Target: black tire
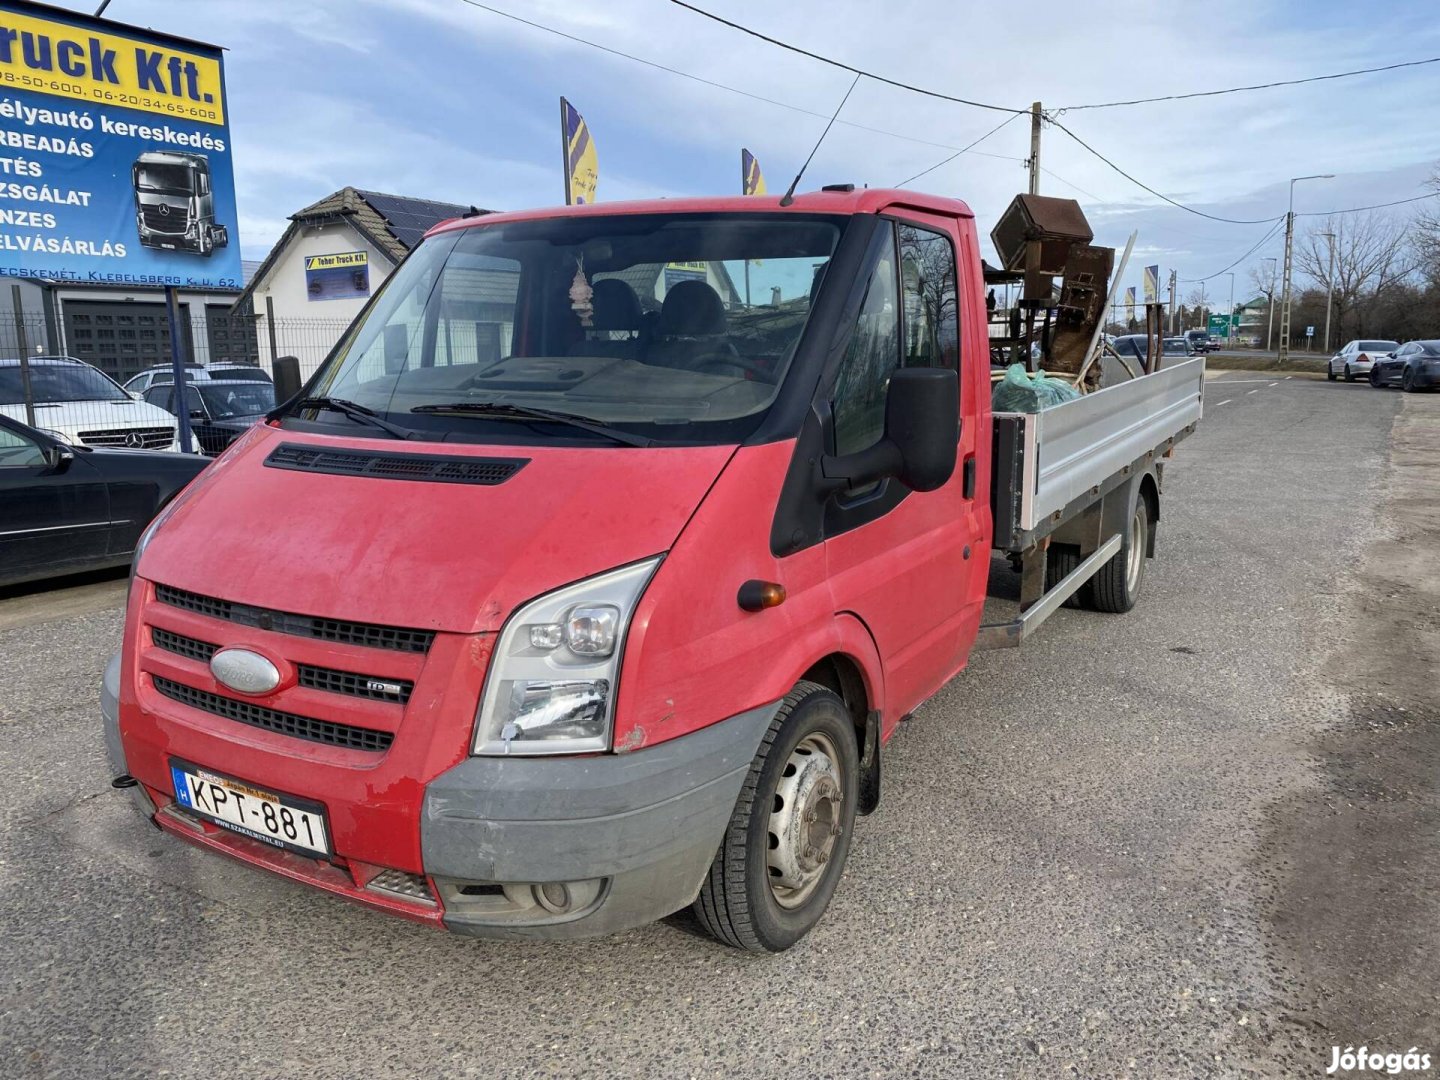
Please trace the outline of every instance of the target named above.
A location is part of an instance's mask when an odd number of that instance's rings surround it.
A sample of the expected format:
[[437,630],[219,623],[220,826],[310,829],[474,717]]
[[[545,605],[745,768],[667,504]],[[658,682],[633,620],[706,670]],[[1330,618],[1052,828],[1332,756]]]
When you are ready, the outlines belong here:
[[1093,606],[1094,610],[1109,613],[1126,613],[1134,607],[1143,584],[1150,532],[1154,525],[1147,500],[1142,496],[1138,496],[1128,525],[1122,536],[1122,547],[1091,580]]
[[1402,378],[1402,390],[1407,393],[1416,393],[1418,388],[1414,384],[1414,374],[1413,369],[1407,368],[1404,372]]
[[[1075,545],[1052,543],[1048,550],[1046,569],[1046,591],[1052,589],[1071,572],[1076,569],[1082,560],[1079,547]],[[1075,609],[1093,609],[1093,578],[1083,584],[1075,593],[1064,602],[1064,607]]]
[[[820,920],[837,886],[847,857],[857,809],[859,765],[854,722],[843,701],[828,688],[803,680],[785,698],[766,732],[743,785],[721,845],[693,908],[700,925],[719,942],[751,951],[780,952],[792,946]],[[840,760],[832,762],[839,774],[838,797],[830,802],[831,827],[828,853],[811,884],[789,906],[782,904],[771,881],[780,873],[771,866],[771,852],[780,848],[779,838],[772,834],[772,821],[785,809],[779,801],[781,782],[794,777],[791,759],[814,741],[826,742]],[[791,836],[804,827],[807,853],[816,826],[797,822]],[[829,759],[824,752],[814,760]]]
[[1344,368],[1344,378],[1347,383],[1352,383],[1356,380],[1353,372],[1347,362]]
[[1369,381],[1372,388],[1381,388],[1382,385],[1379,378],[1379,372],[1378,367],[1372,367],[1369,376]]
[[1327,377],[1328,381],[1336,381],[1338,377],[1327,361]]

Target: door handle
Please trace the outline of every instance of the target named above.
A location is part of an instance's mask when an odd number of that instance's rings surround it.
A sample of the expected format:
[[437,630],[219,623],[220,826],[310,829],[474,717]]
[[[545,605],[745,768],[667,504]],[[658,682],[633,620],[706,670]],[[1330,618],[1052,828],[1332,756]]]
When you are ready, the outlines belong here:
[[962,465],[962,494],[965,499],[973,499],[975,495],[976,483],[976,460],[974,455],[966,455]]

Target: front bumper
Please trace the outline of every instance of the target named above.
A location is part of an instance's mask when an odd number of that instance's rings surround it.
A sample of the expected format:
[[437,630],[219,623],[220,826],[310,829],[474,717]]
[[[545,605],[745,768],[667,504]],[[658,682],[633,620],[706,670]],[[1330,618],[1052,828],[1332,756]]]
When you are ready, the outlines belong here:
[[[747,771],[779,702],[744,712],[680,738],[627,754],[545,758],[467,758],[426,784],[418,822],[422,869],[414,896],[404,897],[383,886],[397,872],[351,860],[344,866],[283,851],[194,818],[143,783],[129,788],[141,813],[164,830],[187,841],[377,909],[480,937],[568,939],[601,935],[656,921],[694,901],[721,841]],[[118,656],[107,667],[102,688],[102,716],[108,756],[115,776],[128,773],[118,717],[120,665]]]

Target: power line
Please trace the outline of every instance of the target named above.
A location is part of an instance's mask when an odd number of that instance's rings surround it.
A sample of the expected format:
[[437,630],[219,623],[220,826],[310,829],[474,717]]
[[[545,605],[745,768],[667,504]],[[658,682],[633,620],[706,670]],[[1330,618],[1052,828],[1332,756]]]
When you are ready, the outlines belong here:
[[[703,77],[575,35],[551,26],[537,22],[475,0],[460,0],[470,6],[578,44],[714,88],[805,115],[829,120],[828,114],[761,95],[733,86]],[[835,122],[839,125],[940,149],[957,150],[956,146],[841,119]],[[976,155],[1023,163],[1023,158],[975,151]]]
[[1265,244],[1278,235],[1283,226],[1283,217],[1272,226],[1261,239],[1241,256],[1221,270],[1209,275],[1193,279],[1178,279],[1185,283],[1201,283],[1225,274],[1250,257]]
[[1400,200],[1367,206],[1321,212],[1314,212],[1296,213],[1295,217],[1305,217],[1320,216],[1325,217],[1384,208],[1412,203],[1432,198],[1440,197],[1440,192],[1430,192],[1422,195]]
[[683,0],[670,0],[671,3],[711,20],[775,46],[872,80],[926,96],[988,110],[1018,114],[1028,112],[1028,109],[1017,109],[968,99],[913,85],[872,72],[780,40],[705,10]]
[[1100,103],[1066,106],[1059,109],[1057,113],[1082,110],[1110,108],[1223,95],[1331,80],[1432,64],[1440,62],[1440,57],[1436,57],[1381,66],[1302,78],[1227,88],[1223,89]]
[[1231,219],[1211,214],[1192,208],[1169,197],[1142,182],[1096,150],[1052,116],[1047,116],[1048,121],[1069,136],[1074,141],[1112,169],[1144,190],[1167,203],[1196,216],[1219,222],[1233,224],[1266,224],[1283,218],[1283,216],[1260,219]]
[[945,159],[894,186],[903,187],[916,180],[950,163],[999,131],[1022,114],[1017,113],[1010,116],[965,147],[960,149]]

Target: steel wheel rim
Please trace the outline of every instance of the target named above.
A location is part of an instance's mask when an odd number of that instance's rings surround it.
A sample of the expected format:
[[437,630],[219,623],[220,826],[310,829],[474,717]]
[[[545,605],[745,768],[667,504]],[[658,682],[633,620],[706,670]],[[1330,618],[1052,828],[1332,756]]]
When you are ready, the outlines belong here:
[[1138,504],[1130,526],[1129,545],[1126,568],[1126,581],[1127,591],[1133,594],[1138,586],[1144,555],[1144,522],[1145,510],[1143,504]]
[[825,734],[813,732],[805,736],[791,752],[772,793],[767,843],[767,876],[772,895],[781,907],[793,909],[803,905],[814,894],[825,874],[842,831],[844,778],[841,769],[841,758],[832,740]]

